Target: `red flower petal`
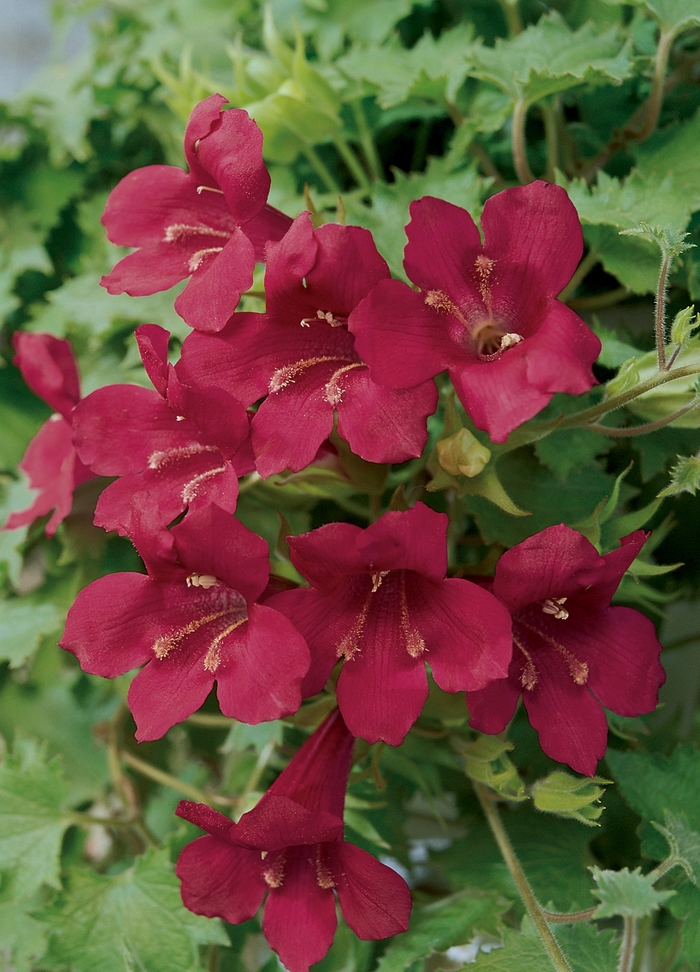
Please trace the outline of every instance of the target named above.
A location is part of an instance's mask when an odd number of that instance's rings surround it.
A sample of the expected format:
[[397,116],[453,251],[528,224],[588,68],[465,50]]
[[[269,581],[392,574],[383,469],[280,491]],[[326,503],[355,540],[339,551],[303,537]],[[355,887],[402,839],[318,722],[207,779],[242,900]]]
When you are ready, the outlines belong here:
[[272,888],[265,907],[263,922],[263,932],[272,949],[277,952],[283,965],[291,972],[308,972],[309,966],[321,960],[331,946],[337,923],[334,895],[329,887],[321,887],[318,883],[315,864],[314,848],[299,847],[290,849],[285,863],[283,880],[281,886]]
[[409,511],[391,511],[385,514],[365,530],[356,542],[358,553],[364,558],[367,572],[378,570],[403,570],[414,571],[424,577],[437,581],[443,580],[447,572],[447,550],[446,539],[448,520],[446,514],[436,512],[419,501]]
[[160,395],[166,399],[168,380],[168,345],[170,334],[166,329],[154,324],[145,324],[136,329],[135,336],[143,364],[149,378]]
[[160,738],[172,727],[199,709],[206,699],[214,683],[214,673],[205,664],[206,649],[199,644],[183,644],[162,658],[152,658],[131,683],[128,693],[128,704],[137,726],[136,739],[141,742]]
[[385,938],[405,931],[408,927],[411,909],[411,896],[405,881],[394,871],[360,848],[347,842],[343,842],[325,847],[344,919],[350,928],[363,940],[373,940]]
[[503,731],[515,714],[522,689],[519,679],[520,669],[517,658],[511,664],[509,677],[496,680],[480,690],[466,693],[466,702],[470,717],[469,725],[481,732],[494,735]]
[[181,800],[175,811],[176,815],[194,824],[213,836],[219,837],[223,840],[229,840],[233,822],[230,818],[206,805],[189,801]]
[[36,334],[18,331],[13,336],[13,343],[16,353],[13,363],[19,368],[26,383],[31,390],[54,410],[70,421],[72,410],[80,398],[80,384],[76,361],[69,342],[55,337],[49,334]]
[[212,836],[203,836],[187,845],[181,852],[176,868],[176,873],[181,882],[181,894],[184,905],[193,913],[210,917],[220,917],[234,925],[252,918],[260,906],[268,888],[263,878],[259,852],[232,845]]
[[543,316],[537,331],[523,345],[527,362],[527,376],[532,385],[544,392],[563,392],[571,394],[583,394],[597,382],[590,368],[600,353],[601,344],[599,339],[569,307],[555,300]]
[[[478,299],[478,292],[465,273],[465,269],[472,267],[477,256],[482,250],[480,234],[470,214],[462,208],[435,197],[425,196],[409,205],[410,221],[406,228],[407,242],[404,264],[408,277],[420,287],[422,291],[443,290],[456,304],[469,303]],[[434,244],[436,240],[440,241],[439,247]]]
[[268,791],[254,808],[242,816],[240,822],[231,828],[230,839],[239,845],[269,851],[300,845],[313,845],[342,838],[343,820],[334,815],[323,811],[307,809],[295,801]]
[[[190,258],[189,267],[192,276],[184,290],[177,298],[174,305],[177,312],[191,327],[206,332],[215,332],[221,330],[231,316],[239,301],[241,294],[252,286],[255,260],[253,245],[240,227],[236,227],[224,246],[203,247]],[[214,244],[223,242],[214,240]]]
[[357,549],[357,542],[362,533],[361,528],[351,524],[338,522],[327,524],[315,530],[297,537],[288,537],[292,562],[301,575],[308,579],[311,584],[320,589],[329,589],[335,586],[340,579],[347,574],[364,573],[367,569],[367,562]]

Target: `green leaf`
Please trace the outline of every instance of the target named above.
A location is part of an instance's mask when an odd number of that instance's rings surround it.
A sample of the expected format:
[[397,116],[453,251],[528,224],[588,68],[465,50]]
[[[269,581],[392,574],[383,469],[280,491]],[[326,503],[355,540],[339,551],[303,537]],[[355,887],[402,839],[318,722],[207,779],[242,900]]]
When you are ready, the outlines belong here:
[[473,25],[463,22],[451,30],[443,32],[437,40],[428,32],[408,51],[396,41],[383,47],[355,48],[337,62],[339,68],[351,78],[370,82],[377,94],[377,99],[381,107],[386,109],[407,101],[412,97],[440,103],[453,102],[467,75],[468,66],[467,55],[474,36]]
[[623,45],[616,27],[612,27],[603,33],[598,33],[592,23],[586,24],[576,31],[572,31],[558,13],[552,12],[541,17],[538,22],[508,41],[498,38],[494,48],[484,47],[474,48],[471,54],[471,75],[496,85],[506,92],[512,99],[530,105],[548,96],[585,83],[592,85],[603,83],[621,84],[624,79],[630,76],[632,67],[628,45]]
[[684,492],[694,495],[700,486],[700,459],[695,456],[678,456],[678,461],[671,471],[671,482],[658,494],[660,498],[678,495]]
[[640,867],[631,872],[627,867],[619,871],[602,870],[594,866],[591,871],[596,884],[593,894],[602,902],[597,907],[593,917],[604,918],[619,915],[624,917],[641,918],[654,912],[667,900],[674,895],[675,891],[657,891],[653,886],[653,879],[648,875],[642,875]]
[[595,319],[592,329],[601,341],[602,349],[597,362],[607,368],[618,368],[631,358],[640,356],[642,352],[634,346],[620,339],[617,333]]
[[[559,925],[553,931],[574,972],[617,972],[619,941],[614,941],[614,932],[610,930],[599,932],[594,924],[581,922],[573,925]],[[479,955],[474,969],[479,972],[483,969],[492,972],[540,972],[553,966],[532,923],[526,918],[521,933],[508,929],[503,936],[503,949],[495,949],[486,955]]]
[[534,443],[535,452],[541,463],[550,469],[562,484],[571,473],[587,465],[594,465],[596,457],[610,448],[609,443],[597,433],[581,428],[574,428],[560,431],[556,431]]
[[7,963],[2,966],[4,972],[30,972],[46,950],[46,937],[43,925],[25,912],[15,902],[1,902],[0,907],[0,961]]
[[61,965],[69,965],[74,972],[153,972],[190,972],[201,967],[198,960],[198,945],[208,943],[228,945],[229,940],[219,922],[192,914],[183,907],[177,881],[165,850],[149,851],[131,867],[115,876],[104,877],[89,871],[73,871],[66,891],[54,906],[45,909],[41,916],[52,930],[46,962]]
[[[656,18],[663,32],[674,35],[687,28],[700,25],[700,14],[696,0],[631,0],[632,4],[645,8]],[[628,0],[606,0],[610,3],[626,3]]]
[[36,650],[42,637],[55,631],[62,625],[63,618],[56,606],[49,602],[43,602],[34,597],[0,600],[0,660],[9,660],[11,668],[17,668]]
[[681,866],[692,883],[696,885],[700,882],[700,833],[690,828],[685,817],[676,815],[665,809],[664,815],[665,827],[656,822],[652,822],[653,826],[663,834],[669,844],[670,856],[674,862]]
[[453,946],[465,944],[479,932],[498,936],[501,929],[500,917],[507,909],[508,903],[498,896],[470,889],[423,907],[414,905],[409,930],[393,938],[379,961],[376,972],[402,972],[415,962],[426,958],[436,951],[441,952]]
[[59,857],[63,835],[69,823],[64,811],[68,789],[58,760],[46,761],[45,748],[30,740],[16,739],[14,753],[0,765],[0,869],[11,869],[14,895],[17,900],[30,896],[44,884],[60,889],[59,870]]
[[346,825],[370,843],[386,850],[391,850],[391,846],[387,842],[379,833],[372,823],[362,814],[357,810],[346,806],[344,813],[344,821]]

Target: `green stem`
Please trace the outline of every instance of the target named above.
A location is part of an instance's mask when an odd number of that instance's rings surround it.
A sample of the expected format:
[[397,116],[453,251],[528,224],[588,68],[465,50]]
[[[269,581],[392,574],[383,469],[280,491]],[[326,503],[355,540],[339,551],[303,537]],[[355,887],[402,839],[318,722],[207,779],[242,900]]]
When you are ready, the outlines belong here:
[[577,311],[594,311],[607,308],[615,305],[629,297],[631,292],[628,288],[621,286],[605,293],[579,298],[573,298],[567,302],[571,308]]
[[660,34],[655,60],[652,87],[646,103],[646,110],[644,123],[642,127],[634,136],[634,140],[638,142],[644,141],[655,131],[663,104],[666,75],[671,48],[676,35],[672,30],[668,32]]
[[528,184],[535,180],[531,170],[527,159],[525,129],[528,108],[526,102],[520,97],[515,103],[512,119],[512,151],[515,171],[521,184]]
[[120,754],[121,760],[133,769],[156,782],[188,797],[196,802],[203,803],[210,805],[214,804],[230,806],[235,806],[237,801],[218,795],[205,793],[198,788],[138,758],[126,750],[122,750]]
[[276,747],[276,740],[270,739],[261,750],[253,770],[244,788],[243,795],[250,793],[256,789],[265,770],[273,754]]
[[210,728],[230,728],[236,724],[237,720],[218,714],[194,713],[185,719],[185,721],[199,726]]
[[589,430],[612,437],[617,437],[621,438],[637,436],[647,434],[663,427],[683,416],[697,406],[700,402],[696,400],[673,413],[656,421],[638,426],[618,428],[605,426],[601,424],[593,423],[584,426]]
[[362,103],[361,99],[357,99],[351,102],[351,108],[358,131],[361,146],[362,146],[366,161],[373,179],[382,181],[384,177],[382,167]]
[[542,909],[543,915],[548,923],[572,923],[590,920],[597,909],[598,908],[594,907],[589,909],[577,912],[561,914],[552,912]]
[[590,249],[586,255],[582,259],[568,284],[559,295],[558,299],[565,303],[576,291],[588,274],[599,261],[600,257],[595,250]]
[[532,890],[511,844],[496,807],[487,788],[472,779],[473,787],[496,842],[528,912],[538,932],[556,972],[572,972],[571,966],[561,950],[545,918],[542,908]]
[[339,186],[334,178],[312,145],[305,145],[302,149],[302,153],[306,158],[317,175],[324,185],[327,191],[337,195],[341,191]]
[[642,967],[649,937],[652,927],[653,919],[653,915],[648,915],[643,918],[639,924],[636,949],[632,968],[632,972],[641,972]]
[[133,828],[138,825],[138,820],[134,818],[103,818],[76,811],[70,811],[67,815],[68,820],[77,826],[89,827],[96,826],[100,826],[108,828],[118,828],[120,827]]
[[634,959],[637,934],[637,924],[636,919],[630,916],[623,917],[623,935],[618,972],[631,972],[632,966]]
[[553,184],[556,180],[556,171],[559,165],[558,125],[555,111],[552,105],[548,102],[543,102],[540,106],[540,110],[544,124],[546,151],[547,156],[546,179]]
[[664,253],[660,269],[655,302],[655,333],[658,367],[660,371],[665,370],[666,366],[666,344],[665,321],[667,282],[672,259],[670,253]]
[[509,36],[516,36],[523,31],[523,25],[518,6],[517,0],[498,0],[503,11],[508,31]]
[[369,191],[371,187],[369,179],[365,171],[362,167],[357,157],[345,139],[339,135],[334,138],[333,142],[337,150],[346,164],[357,184],[362,188]]

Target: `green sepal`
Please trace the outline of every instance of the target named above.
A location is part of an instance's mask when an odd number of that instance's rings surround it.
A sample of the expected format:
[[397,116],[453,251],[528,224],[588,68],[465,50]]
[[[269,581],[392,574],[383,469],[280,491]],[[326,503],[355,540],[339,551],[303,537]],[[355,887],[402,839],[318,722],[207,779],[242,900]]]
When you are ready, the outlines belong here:
[[562,817],[575,819],[587,826],[600,826],[597,822],[604,809],[600,802],[605,787],[600,785],[612,782],[601,777],[583,778],[574,776],[564,771],[555,771],[531,786],[531,794],[536,808],[541,811],[555,814]]
[[694,496],[700,485],[700,459],[696,456],[678,456],[678,462],[671,468],[671,481],[658,495],[659,499],[666,497],[678,495],[687,492]]
[[452,744],[464,759],[464,767],[466,775],[477,782],[486,785],[505,799],[519,802],[528,799],[524,785],[515,766],[507,754],[514,749],[514,744],[500,736],[479,734],[475,741],[467,742],[460,737],[453,737]]

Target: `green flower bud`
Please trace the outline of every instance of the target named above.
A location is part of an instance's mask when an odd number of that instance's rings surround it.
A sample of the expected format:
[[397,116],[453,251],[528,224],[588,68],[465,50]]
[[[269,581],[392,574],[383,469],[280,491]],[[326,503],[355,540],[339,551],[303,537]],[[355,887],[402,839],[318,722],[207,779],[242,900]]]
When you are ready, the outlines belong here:
[[491,458],[491,451],[481,444],[472,433],[465,428],[461,428],[449,437],[439,440],[436,447],[440,466],[451,475],[455,476],[461,474],[471,479],[481,473]]
[[536,782],[531,789],[535,805],[539,810],[567,818],[573,818],[588,826],[599,826],[596,822],[605,808],[600,804],[600,798],[604,792],[604,788],[598,784],[606,784],[611,782],[600,777],[584,778],[575,777],[565,771],[554,771],[545,778]]
[[[696,383],[698,375],[691,375],[666,382],[628,403],[626,407],[633,413],[649,423],[670,415],[697,399]],[[673,369],[691,366],[700,366],[700,336],[696,335],[690,338],[686,346],[678,355],[673,365]],[[640,378],[642,382],[658,373],[658,367],[656,351],[650,351],[637,360]],[[700,428],[700,406],[670,423],[670,427],[693,428]]]
[[633,357],[624,362],[620,367],[617,375],[606,384],[605,393],[606,398],[612,398],[638,385],[641,381],[638,362],[637,358]]
[[527,799],[523,784],[514,765],[507,754],[514,748],[512,743],[498,736],[481,735],[473,742],[467,743],[460,739],[455,740],[454,745],[463,756],[465,763],[465,772],[470,778],[491,788],[507,800],[520,801]]
[[695,320],[693,321],[695,310],[694,306],[689,306],[678,312],[675,317],[671,325],[670,334],[672,343],[678,346],[683,346],[690,340],[692,333],[700,324],[700,315],[695,315]]

